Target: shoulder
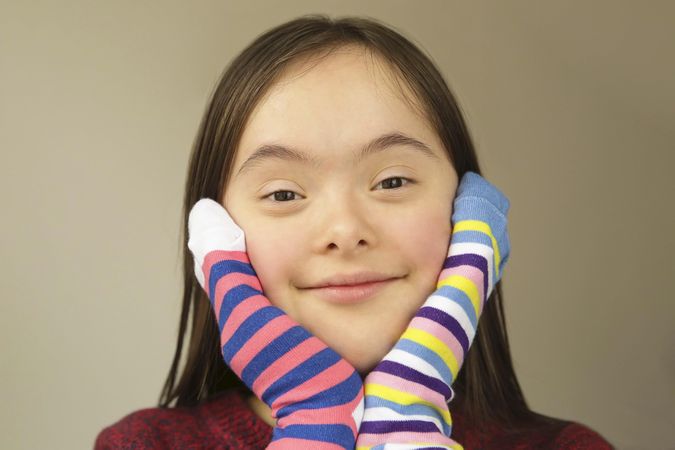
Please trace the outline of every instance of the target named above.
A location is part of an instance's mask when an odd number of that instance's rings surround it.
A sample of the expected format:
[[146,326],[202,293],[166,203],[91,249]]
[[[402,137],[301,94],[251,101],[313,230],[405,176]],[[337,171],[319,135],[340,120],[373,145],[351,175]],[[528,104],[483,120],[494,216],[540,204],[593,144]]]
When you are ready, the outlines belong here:
[[467,448],[496,448],[514,450],[524,450],[533,448],[551,450],[611,450],[615,448],[598,433],[590,428],[580,423],[568,420],[547,416],[531,411],[531,418],[517,426],[507,427],[500,424],[491,423],[478,426],[466,424],[461,416],[453,414],[453,423],[457,417],[457,428],[456,438]]
[[580,423],[574,422],[569,422],[558,434],[555,439],[553,449],[575,449],[611,450],[615,447],[611,444],[597,432],[589,427]]
[[158,408],[148,408],[131,413],[100,431],[96,439],[94,449],[131,448],[154,448],[158,447],[161,441],[152,423],[155,417],[161,410]]
[[171,444],[178,443],[174,440],[180,439],[182,429],[187,429],[189,422],[194,426],[196,411],[188,412],[183,408],[161,408],[157,407],[141,409],[131,413],[101,430],[96,439],[94,446],[96,450],[126,448],[148,449],[165,447],[171,445],[168,441],[172,440]]
[[127,415],[100,431],[94,445],[95,450],[100,450],[126,448],[143,449],[172,448],[216,448],[223,449],[252,448],[264,448],[263,444],[268,443],[271,436],[271,428],[255,416],[247,407],[241,395],[234,391],[225,391],[195,406],[190,406],[163,408],[157,407],[141,409]]
[[534,413],[536,419],[533,424],[531,437],[538,443],[538,448],[544,448],[554,450],[612,450],[615,448],[596,431],[587,426],[575,421],[547,416],[538,413]]

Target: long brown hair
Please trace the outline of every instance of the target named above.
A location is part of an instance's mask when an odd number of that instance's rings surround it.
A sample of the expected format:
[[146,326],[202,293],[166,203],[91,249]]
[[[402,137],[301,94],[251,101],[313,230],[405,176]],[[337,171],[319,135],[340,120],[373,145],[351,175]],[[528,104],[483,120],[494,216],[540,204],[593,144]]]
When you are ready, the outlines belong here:
[[[455,99],[439,71],[429,57],[398,32],[372,18],[356,17],[330,18],[324,15],[307,15],[280,25],[259,36],[228,65],[211,96],[194,142],[187,175],[182,215],[182,238],[184,290],[175,356],[159,400],[159,407],[168,407],[175,400],[175,406],[189,406],[198,404],[213,395],[229,388],[248,389],[224,363],[221,353],[218,326],[208,298],[194,276],[192,256],[187,247],[187,219],[192,206],[201,198],[222,199],[239,140],[248,117],[257,103],[289,64],[311,57],[320,58],[341,47],[354,45],[362,47],[386,62],[399,83],[403,82],[414,93],[416,102],[439,136],[460,179],[466,171],[481,172],[470,134]],[[474,340],[453,387],[456,395],[450,408],[460,410],[467,423],[479,427],[487,422],[496,422],[508,429],[533,416],[526,403],[512,364],[503,309],[501,280],[489,298]],[[185,337],[188,336],[185,366],[179,371]]]

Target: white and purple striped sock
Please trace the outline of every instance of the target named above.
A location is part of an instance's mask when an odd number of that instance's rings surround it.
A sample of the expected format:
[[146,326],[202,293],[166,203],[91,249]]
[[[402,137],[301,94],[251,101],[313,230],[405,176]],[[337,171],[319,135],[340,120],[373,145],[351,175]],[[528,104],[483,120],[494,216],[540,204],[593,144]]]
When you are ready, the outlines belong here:
[[498,189],[476,173],[467,172],[462,178],[455,197],[452,220],[454,224],[448,254],[438,280],[436,291],[422,305],[395,346],[365,379],[365,410],[357,441],[357,450],[374,449],[463,449],[460,444],[451,439],[452,421],[448,405],[454,395],[451,385],[456,378],[475,335],[481,313],[495,285],[501,278],[503,267],[509,255],[510,249],[506,224],[509,201]]

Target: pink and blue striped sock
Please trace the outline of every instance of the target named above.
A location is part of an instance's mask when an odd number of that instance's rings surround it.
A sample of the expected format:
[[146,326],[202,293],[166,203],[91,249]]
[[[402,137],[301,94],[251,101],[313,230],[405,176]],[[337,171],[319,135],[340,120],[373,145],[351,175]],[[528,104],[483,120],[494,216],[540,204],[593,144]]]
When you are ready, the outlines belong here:
[[451,385],[456,378],[475,335],[481,313],[495,285],[501,278],[503,267],[509,256],[510,248],[506,226],[509,201],[498,189],[476,173],[467,172],[462,178],[455,197],[452,221],[454,225],[447,257],[437,283],[437,290],[428,297],[394,347],[365,379],[365,409],[357,441],[357,450],[374,449],[462,449],[462,445],[451,439],[452,422],[448,404],[454,396]]
[[246,253],[244,234],[221,205],[210,199],[202,199],[193,206],[189,216],[189,247],[195,259],[195,275],[211,301],[221,334],[222,356],[230,368],[236,373],[255,395],[270,407],[277,421],[268,449],[353,449],[363,413],[363,384],[358,372],[342,357],[272,304],[263,294],[262,287]]

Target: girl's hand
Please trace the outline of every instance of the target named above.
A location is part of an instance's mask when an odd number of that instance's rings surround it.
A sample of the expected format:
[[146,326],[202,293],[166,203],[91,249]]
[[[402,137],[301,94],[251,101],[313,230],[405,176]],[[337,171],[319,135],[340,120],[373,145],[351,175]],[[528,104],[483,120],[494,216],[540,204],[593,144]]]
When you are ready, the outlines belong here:
[[510,247],[506,225],[509,201],[498,189],[476,173],[467,172],[462,178],[456,194],[451,221],[453,225],[449,250],[434,293],[422,305],[395,346],[365,379],[365,411],[357,439],[357,450],[368,449],[383,444],[405,444],[405,448],[442,448],[463,449],[460,444],[451,439],[452,423],[448,405],[454,396],[451,386],[459,371],[475,335],[481,313],[495,285],[501,278],[504,265],[509,257]]
[[363,386],[359,374],[348,362],[271,303],[263,294],[261,284],[248,258],[243,230],[237,226],[223,207],[212,199],[201,199],[192,208],[188,219],[189,237],[188,246],[195,260],[195,275],[211,301],[221,334],[221,349],[224,360],[258,398],[270,407],[277,422],[269,449],[286,449],[309,448],[319,449],[341,447],[353,450],[363,413]]

